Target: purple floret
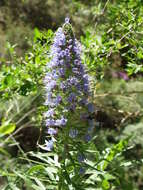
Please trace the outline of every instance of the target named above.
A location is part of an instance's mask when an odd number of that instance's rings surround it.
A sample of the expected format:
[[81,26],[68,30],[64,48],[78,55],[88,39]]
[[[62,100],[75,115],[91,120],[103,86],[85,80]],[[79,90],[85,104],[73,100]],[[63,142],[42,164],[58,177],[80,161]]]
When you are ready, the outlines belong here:
[[57,130],[53,128],[48,128],[48,134],[51,135],[56,135],[57,134]]
[[71,138],[75,138],[78,134],[78,130],[76,129],[71,129],[69,133],[69,135]]
[[53,140],[52,139],[48,141],[45,141],[46,144],[46,148],[44,148],[48,151],[51,151],[53,148]]
[[66,120],[63,116],[61,119],[57,119],[55,123],[56,126],[62,126],[66,125],[67,122],[67,118]]

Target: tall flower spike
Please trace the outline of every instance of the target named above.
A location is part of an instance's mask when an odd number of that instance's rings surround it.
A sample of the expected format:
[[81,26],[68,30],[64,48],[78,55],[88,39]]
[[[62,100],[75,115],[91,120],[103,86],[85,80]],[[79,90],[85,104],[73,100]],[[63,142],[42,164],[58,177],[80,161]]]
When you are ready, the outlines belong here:
[[[84,66],[81,62],[80,54],[81,54],[80,46],[74,35],[71,25],[67,17],[63,26],[59,28],[55,34],[54,40],[51,49],[50,62],[47,63],[47,72],[44,81],[45,85],[46,99],[45,104],[48,110],[45,114],[46,121],[46,125],[48,128],[48,132],[51,136],[56,134],[56,129],[63,126],[66,126],[70,113],[75,113],[79,107],[82,107],[88,103],[86,101],[89,90],[88,85],[89,87],[88,77],[85,71]],[[55,130],[50,129],[55,127]]]

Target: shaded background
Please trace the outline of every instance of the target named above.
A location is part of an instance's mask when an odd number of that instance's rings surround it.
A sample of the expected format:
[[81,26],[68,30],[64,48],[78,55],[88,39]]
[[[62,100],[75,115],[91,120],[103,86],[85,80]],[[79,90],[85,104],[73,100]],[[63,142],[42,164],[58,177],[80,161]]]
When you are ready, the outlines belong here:
[[[99,13],[99,19],[103,19],[100,16],[102,9],[105,5],[106,1],[95,1],[91,0],[87,1],[85,0],[81,1],[75,0],[35,0],[17,0],[13,1],[9,0],[0,0],[0,41],[1,39],[0,50],[1,54],[4,55],[5,53],[5,42],[8,41],[14,44],[18,44],[18,52],[20,53],[28,48],[27,37],[29,41],[33,36],[33,30],[35,27],[41,30],[53,29],[54,30],[63,23],[65,17],[68,16],[70,17],[75,30],[77,35],[84,34],[86,28],[91,26],[93,27],[96,22],[98,18],[97,17]],[[95,16],[96,12],[98,14]]]

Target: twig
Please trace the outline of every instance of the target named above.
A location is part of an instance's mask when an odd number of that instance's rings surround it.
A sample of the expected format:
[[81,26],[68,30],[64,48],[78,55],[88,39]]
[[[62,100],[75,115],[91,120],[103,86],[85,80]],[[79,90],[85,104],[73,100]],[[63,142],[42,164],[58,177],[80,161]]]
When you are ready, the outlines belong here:
[[35,108],[33,108],[33,109],[29,111],[25,114],[24,115],[24,116],[19,119],[16,123],[17,126],[25,117],[26,117],[31,113],[35,111]]
[[102,11],[102,15],[103,15],[108,4],[110,0],[106,0],[108,1],[106,2]]

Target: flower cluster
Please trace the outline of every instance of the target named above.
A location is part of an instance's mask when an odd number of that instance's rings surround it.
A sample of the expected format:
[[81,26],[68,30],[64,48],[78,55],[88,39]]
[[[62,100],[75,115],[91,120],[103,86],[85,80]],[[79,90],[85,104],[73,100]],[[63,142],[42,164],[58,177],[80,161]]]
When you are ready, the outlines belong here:
[[[58,128],[66,125],[68,121],[68,117],[69,113],[75,113],[78,107],[82,107],[87,105],[87,96],[89,92],[89,85],[88,76],[85,71],[84,65],[81,62],[80,54],[81,54],[80,46],[73,33],[72,27],[70,23],[68,18],[66,18],[64,25],[57,30],[51,50],[50,58],[51,58],[50,62],[47,65],[47,71],[46,75],[44,79],[45,89],[46,94],[45,97],[46,99],[45,104],[48,108],[48,110],[45,114],[46,121],[46,125],[48,128],[48,134],[52,136],[56,134],[58,130]],[[71,134],[71,136],[75,136],[75,134]],[[75,132],[76,134],[79,132]],[[51,145],[51,140],[50,143]]]

